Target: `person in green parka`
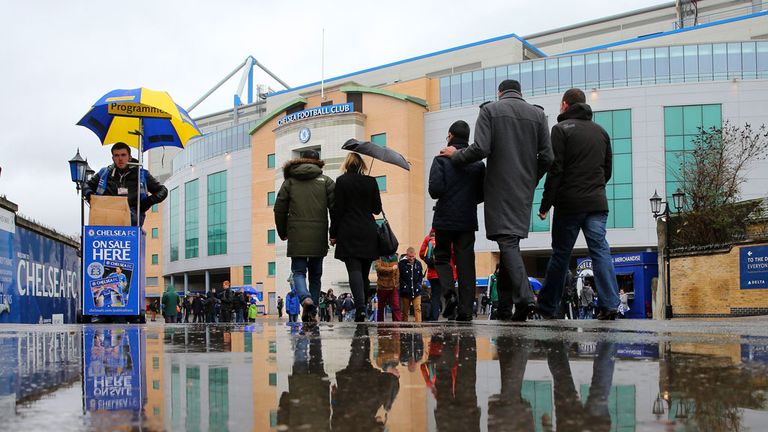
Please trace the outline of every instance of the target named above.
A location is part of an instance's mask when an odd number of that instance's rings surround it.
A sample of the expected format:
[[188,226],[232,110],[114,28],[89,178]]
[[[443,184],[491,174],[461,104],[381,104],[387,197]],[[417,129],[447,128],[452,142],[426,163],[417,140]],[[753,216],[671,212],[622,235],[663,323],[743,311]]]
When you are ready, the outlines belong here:
[[[335,183],[332,179],[323,174],[324,161],[320,160],[319,152],[312,150],[301,151],[300,158],[288,161],[283,168],[284,181],[277,195],[274,207],[274,214],[277,233],[281,240],[287,241],[287,256],[291,258],[291,270],[294,289],[303,308],[302,322],[316,322],[316,309],[320,303],[321,280],[324,258],[329,250],[329,211],[333,208]],[[307,290],[307,274],[310,282]]]
[[168,286],[162,297],[161,302],[161,309],[166,323],[177,323],[177,307],[180,303],[180,299],[178,295],[174,290],[172,286]]
[[499,264],[497,264],[494,273],[490,275],[488,281],[491,306],[491,311],[489,315],[490,320],[497,319],[498,305],[499,301],[497,285],[497,282],[499,270]]

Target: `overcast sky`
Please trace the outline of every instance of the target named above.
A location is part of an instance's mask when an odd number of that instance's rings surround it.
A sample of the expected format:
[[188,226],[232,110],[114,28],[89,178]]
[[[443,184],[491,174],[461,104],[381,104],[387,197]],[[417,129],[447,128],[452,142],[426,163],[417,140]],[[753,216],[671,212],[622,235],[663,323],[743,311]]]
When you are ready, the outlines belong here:
[[[109,152],[88,129],[74,125],[100,96],[113,89],[144,87],[168,91],[183,108],[189,106],[251,54],[289,85],[296,86],[321,80],[321,33],[325,27],[325,74],[327,78],[512,32],[522,36],[666,2],[657,0],[537,0],[449,2],[443,0],[336,1],[196,1],[78,1],[0,0],[0,168],[0,193],[19,205],[20,213],[67,234],[79,234],[79,202],[66,164],[79,148],[95,170],[110,163]],[[240,79],[239,73],[191,113],[192,117],[232,107],[233,96]],[[254,80],[279,90],[280,86],[257,69]]]

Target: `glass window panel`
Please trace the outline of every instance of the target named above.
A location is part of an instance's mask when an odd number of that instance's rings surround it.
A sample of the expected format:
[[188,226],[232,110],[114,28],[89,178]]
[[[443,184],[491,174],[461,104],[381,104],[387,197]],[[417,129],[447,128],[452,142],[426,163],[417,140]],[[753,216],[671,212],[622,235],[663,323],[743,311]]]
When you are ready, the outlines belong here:
[[268,262],[268,271],[267,275],[270,277],[274,277],[276,273],[276,266],[275,262]]
[[532,73],[532,62],[525,62],[520,65],[520,82],[522,90],[524,96],[530,94],[533,86]]
[[456,107],[461,106],[461,76],[457,74],[450,77],[450,107]]
[[695,106],[687,106],[683,107],[683,134],[698,134],[702,125],[702,108],[699,104]]
[[151,264],[154,265],[158,265],[159,261],[159,255],[157,254],[152,254],[151,257]]
[[695,149],[695,142],[696,138],[700,135],[697,134],[695,135],[684,135],[683,138],[683,146],[684,144],[683,150],[687,151],[691,151]]
[[627,72],[628,86],[636,85],[640,84],[641,70],[641,59],[640,50],[628,50],[627,53]]
[[546,93],[553,93],[559,91],[558,82],[559,77],[558,74],[558,59],[547,59],[546,62]]
[[159,212],[159,204],[154,204],[153,206],[152,204],[151,211],[152,213],[156,213]]
[[[515,64],[513,65],[509,65],[507,69],[507,79],[515,80],[520,82],[520,64]],[[501,82],[498,76],[496,78],[496,84],[494,96],[495,99],[497,92],[498,86]],[[497,70],[498,72],[498,67]]]
[[572,56],[572,87],[583,88],[585,83],[585,71],[584,56],[580,55]]
[[764,78],[768,78],[768,42],[756,42],[756,58],[757,78],[760,79]]
[[467,72],[462,74],[461,75],[461,106],[471,105],[472,101],[472,72]]
[[387,180],[386,176],[377,176],[375,178],[380,192],[386,192],[387,188]]
[[741,43],[728,43],[727,46],[728,78],[741,78],[742,62]]
[[533,70],[533,93],[531,94],[537,95],[544,94],[545,90],[545,61],[534,61],[532,66]]
[[267,205],[269,206],[273,206],[275,202],[276,197],[276,193],[273,191],[271,191],[267,193]]
[[270,244],[275,244],[276,242],[276,230],[274,229],[269,229],[267,232],[267,243]]
[[270,154],[268,155],[267,156],[267,168],[271,168],[269,169],[275,168],[275,154]]
[[222,171],[208,176],[207,195],[207,220],[208,256],[227,254],[227,222],[226,218],[227,210],[227,196],[226,171]]
[[[612,180],[605,186],[606,196],[609,201],[610,201],[614,199],[614,189],[613,180]],[[613,169],[616,170],[615,166]]]
[[656,83],[666,83],[670,82],[669,75],[670,77],[669,50],[666,46],[661,48],[656,48],[654,53],[655,57],[655,69]]
[[676,151],[684,149],[684,136],[680,135],[681,136],[667,136],[665,140],[665,149],[668,151]]
[[718,80],[726,79],[727,75],[727,45],[723,43],[724,44],[713,44],[713,52],[712,56],[713,64],[713,79]]
[[694,45],[683,46],[684,54],[683,60],[684,66],[684,80],[687,82],[697,82],[699,79],[699,69],[704,65],[701,65],[701,58],[698,53],[698,47]]
[[666,160],[666,181],[677,181],[680,177],[680,173],[683,161],[684,161],[684,151],[675,151],[677,152],[668,151],[665,156]]
[[670,62],[670,82],[676,83],[677,82],[682,82],[684,77],[684,71],[683,46],[675,46],[669,48]]
[[631,183],[632,179],[631,160],[631,154],[615,154],[613,157],[613,174],[612,179],[615,184],[624,183]]
[[613,212],[614,216],[614,228],[633,228],[633,204],[631,199],[615,199]]
[[608,203],[608,215],[606,221],[606,228],[607,228],[611,229],[615,227],[614,220],[614,213],[615,215],[614,208],[614,200],[609,198]]
[[610,136],[617,139],[622,138],[631,138],[631,110],[618,110],[613,112],[613,134]]
[[500,84],[503,80],[508,79],[507,68],[506,66],[499,66],[501,67],[496,67],[496,73],[495,71],[496,79],[496,88],[498,88],[498,84]]
[[598,60],[598,54],[590,54],[585,56],[585,67],[586,79],[585,86],[589,89],[594,88],[598,86],[599,79]]
[[626,52],[621,51],[619,52],[613,52],[613,74],[614,86],[627,86],[626,56]]
[[743,77],[746,79],[752,79],[756,78],[756,45],[754,42],[742,43],[742,61]]
[[558,73],[559,91],[565,91],[571,87],[571,60],[570,56],[565,58],[560,58],[558,66]]
[[446,76],[440,78],[440,105],[441,109],[445,109],[450,107],[450,77]]
[[592,117],[594,121],[599,124],[608,132],[609,136],[612,136],[613,124],[613,119],[612,115],[610,111],[600,112],[600,116],[596,118]]
[[599,87],[613,87],[613,72],[612,53],[610,52],[599,53]]
[[614,154],[620,154],[631,153],[632,149],[631,144],[631,139],[613,139],[612,142],[613,145],[612,150]]
[[246,285],[250,285],[252,282],[252,266],[248,265],[243,267],[243,283]]
[[381,133],[379,134],[371,135],[371,142],[376,145],[380,147],[386,147],[387,145],[387,137],[386,133]]
[[624,199],[632,197],[632,184],[618,184],[613,186],[614,188],[614,199]]
[[159,229],[157,228],[152,228],[151,232],[151,236],[153,239],[157,239],[159,236]]
[[169,229],[170,251],[170,261],[178,261],[179,257],[180,224],[179,193],[178,186],[170,191]]
[[[712,44],[704,44],[698,46],[698,72],[699,80],[712,80],[713,74],[712,75],[713,67],[713,61]],[[688,74],[688,66],[686,62],[686,77]],[[688,81],[687,77],[685,81]]]
[[705,130],[709,130],[713,127],[720,128],[722,124],[721,104],[714,104],[712,105],[704,105],[702,108],[702,126]]
[[655,84],[655,71],[654,52],[654,48],[646,48],[641,50],[641,56],[642,84]]
[[682,107],[665,107],[664,112],[664,119],[665,135],[683,135],[683,122]]
[[484,93],[483,70],[472,71],[473,100],[473,104],[478,104],[483,102],[484,97]]
[[199,182],[198,179],[185,183],[184,195],[185,193],[185,258],[188,259],[198,257],[199,250]]
[[484,75],[484,100],[495,100],[497,93],[497,85],[495,75],[495,68],[488,68],[483,71]]

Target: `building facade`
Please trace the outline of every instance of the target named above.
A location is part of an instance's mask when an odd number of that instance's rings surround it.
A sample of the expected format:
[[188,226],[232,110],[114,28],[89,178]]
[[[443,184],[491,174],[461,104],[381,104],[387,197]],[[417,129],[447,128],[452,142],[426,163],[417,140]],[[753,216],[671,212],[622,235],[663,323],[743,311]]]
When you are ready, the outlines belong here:
[[[173,157],[173,169],[166,183],[171,193],[151,222],[158,228],[162,246],[148,272],[157,274],[158,292],[166,282],[193,292],[212,288],[228,277],[236,286],[262,283],[267,310],[272,312],[275,299],[288,291],[289,260],[285,257],[286,243],[275,236],[272,205],[283,179],[281,166],[304,149],[317,149],[326,162],[325,173],[334,179],[345,154],[340,146],[349,138],[370,141],[401,152],[410,163],[410,172],[377,161],[370,172],[378,181],[386,214],[402,246],[419,247],[431,224],[433,202],[425,192],[429,169],[453,121],[463,119],[473,126],[481,102],[495,100],[497,84],[506,78],[519,80],[527,101],[543,106],[552,126],[556,121],[561,94],[570,87],[583,88],[595,113],[594,119],[611,135],[615,169],[607,189],[610,208],[608,239],[616,252],[638,252],[656,249],[656,228],[647,200],[656,191],[669,197],[678,186],[676,174],[700,128],[718,127],[724,123],[760,125],[768,118],[768,24],[768,4],[762,1],[701,1],[694,16],[673,2],[523,37],[512,34],[465,45],[270,94],[265,102],[254,104],[250,118],[227,111],[206,118],[216,129]],[[543,277],[550,250],[550,221],[531,217],[530,237],[521,243],[530,275]],[[491,273],[497,259],[497,246],[485,238],[481,205],[476,247],[479,275]],[[768,164],[761,162],[752,167],[741,192],[745,199],[765,196],[768,184]],[[347,291],[346,271],[330,250],[324,266],[323,289],[333,288],[336,293]],[[586,254],[585,242],[580,238],[574,257]],[[541,198],[543,180],[536,191],[533,215]]]

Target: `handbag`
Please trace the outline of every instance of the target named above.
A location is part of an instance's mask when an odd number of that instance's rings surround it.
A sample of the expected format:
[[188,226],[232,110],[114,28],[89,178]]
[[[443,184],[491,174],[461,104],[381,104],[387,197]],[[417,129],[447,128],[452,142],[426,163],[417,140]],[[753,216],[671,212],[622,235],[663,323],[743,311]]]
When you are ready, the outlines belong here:
[[379,224],[377,228],[378,240],[378,248],[379,256],[387,256],[396,253],[399,246],[399,243],[389,224],[385,214],[382,209],[383,222]]

